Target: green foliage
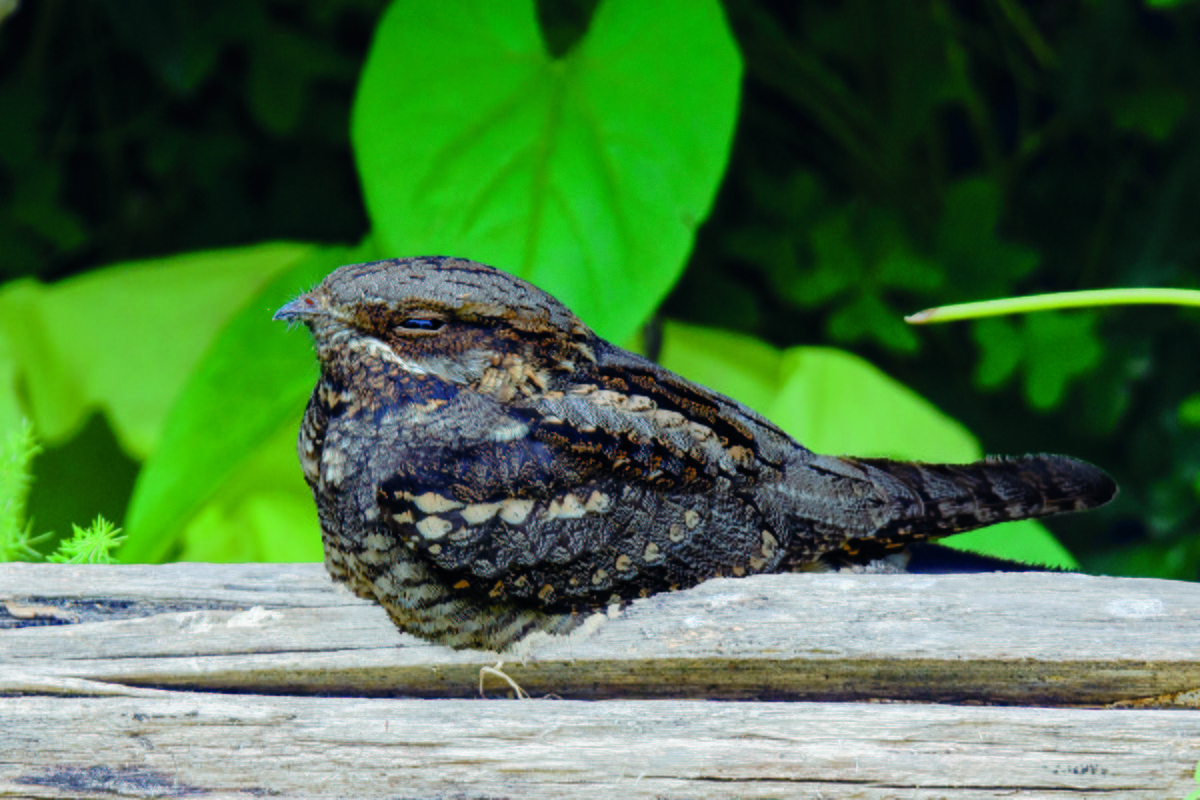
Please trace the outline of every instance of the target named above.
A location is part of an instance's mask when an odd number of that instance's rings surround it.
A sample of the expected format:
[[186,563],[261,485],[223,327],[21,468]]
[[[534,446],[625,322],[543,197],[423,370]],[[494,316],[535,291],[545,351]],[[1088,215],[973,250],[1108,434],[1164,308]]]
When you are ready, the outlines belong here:
[[24,2],[0,26],[0,120],[0,203],[0,278],[33,275],[48,279],[101,265],[166,253],[292,238],[352,242],[368,228],[347,151],[349,107],[363,50],[385,0],[347,0],[330,3],[245,3],[238,0],[100,0],[61,10]]
[[32,522],[27,519],[26,506],[31,477],[31,463],[40,450],[31,426],[23,420],[18,426],[8,431],[4,440],[0,444],[0,561],[35,560],[41,557],[35,546],[45,539],[47,535],[33,536],[32,531]]
[[[0,444],[0,561],[37,561],[44,557],[37,547],[47,539],[50,534],[32,535],[33,521],[27,518],[26,503],[31,481],[31,463],[41,449],[31,425],[23,419]],[[55,552],[47,557],[48,561],[59,563],[115,563],[110,553],[122,544],[124,537],[119,536],[120,530],[99,515],[86,530],[74,525],[73,536],[61,542]]]
[[507,269],[549,289],[605,336],[623,342],[653,311],[682,272],[695,230],[708,212],[727,159],[736,114],[740,71],[738,52],[715,0],[608,0],[600,4],[585,35],[562,58],[549,55],[538,27],[533,0],[518,2],[412,0],[393,4],[380,22],[355,103],[352,134],[368,210],[385,252],[463,255]]
[[[59,3],[23,3],[0,24],[0,316],[0,434],[30,418],[46,449],[32,460],[34,502],[83,497],[107,475],[52,484],[53,464],[90,447],[89,459],[140,469],[135,488],[103,508],[129,532],[122,559],[314,559],[321,547],[291,442],[314,372],[305,337],[268,321],[273,309],[341,262],[400,255],[455,253],[513,269],[558,294],[604,335],[625,342],[656,310],[666,323],[662,358],[696,379],[725,389],[780,420],[815,449],[963,459],[985,452],[1064,451],[1106,466],[1123,486],[1119,501],[1099,513],[1050,523],[1087,570],[1197,578],[1196,504],[1200,496],[1200,397],[1194,354],[1200,314],[1129,309],[1058,313],[937,328],[909,328],[900,319],[919,307],[1111,285],[1198,288],[1200,112],[1199,6],[1183,0],[1138,5],[1107,0],[1052,8],[994,0],[973,4],[856,0],[790,5],[758,0],[646,3],[624,0],[442,4],[427,0],[238,3],[234,0],[100,1],[62,12]],[[1021,557],[1023,536],[995,528],[1009,557]]]
[[1089,372],[1100,362],[1103,349],[1095,329],[1100,317],[1095,312],[1067,314],[1045,312],[1028,316],[1016,321],[994,318],[979,321],[973,328],[973,336],[981,351],[976,377],[981,386],[992,388],[1000,385],[1023,364],[1025,369],[1024,387],[1027,399],[1033,408],[1047,410],[1060,405],[1067,385],[1071,380]]
[[[368,245],[359,248],[313,247],[300,248],[270,283],[260,286],[217,335],[190,374],[163,427],[160,445],[143,467],[125,523],[130,536],[121,558],[131,562],[159,561],[177,553],[180,532],[233,476],[241,477],[231,488],[241,497],[252,496],[251,486],[268,492],[285,475],[296,491],[304,490],[293,464],[283,471],[245,470],[259,456],[260,448],[267,440],[281,445],[277,432],[297,430],[304,403],[316,380],[315,364],[303,336],[288,336],[285,327],[271,320],[272,311],[292,296],[314,285],[337,265],[375,259],[375,251]],[[260,553],[254,526],[249,531],[228,525],[218,537],[214,532],[213,518],[230,520],[241,514],[224,503],[222,513],[210,508],[206,519],[209,536],[202,551],[233,556]],[[187,535],[193,550],[198,543],[196,533]],[[294,447],[287,447],[289,461],[294,458]],[[255,272],[267,273],[264,264]],[[244,546],[232,547],[240,539]]]
[[1178,417],[1181,425],[1193,428],[1200,428],[1200,393],[1188,397],[1179,405],[1178,412]]
[[87,529],[74,525],[72,537],[62,542],[56,552],[46,559],[51,562],[69,564],[111,564],[116,562],[111,553],[120,546],[126,537],[120,535],[120,529],[99,515]]
[[123,448],[131,455],[143,459],[156,448],[163,423],[181,388],[216,335],[251,295],[278,273],[314,249],[310,245],[275,243],[228,251],[201,252],[112,267],[49,286],[29,280],[13,281],[0,288],[0,334],[10,355],[31,421],[45,442],[58,443],[77,433],[90,412],[102,409]]

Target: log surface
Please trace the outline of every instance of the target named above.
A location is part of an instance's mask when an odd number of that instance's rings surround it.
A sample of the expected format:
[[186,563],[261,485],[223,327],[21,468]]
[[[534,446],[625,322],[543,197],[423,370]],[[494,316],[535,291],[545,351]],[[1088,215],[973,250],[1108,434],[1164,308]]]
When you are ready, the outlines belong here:
[[[1039,573],[946,576],[806,574],[715,580],[688,591],[639,600],[589,635],[544,641],[507,660],[505,671],[529,692],[572,699],[657,698],[859,700],[875,699],[1056,705],[1100,705],[1182,693],[1200,688],[1200,584]],[[26,617],[0,620],[28,627],[0,629],[1,691],[22,690],[14,675],[45,679],[76,679],[131,686],[268,693],[476,697],[479,666],[497,662],[497,654],[449,650],[397,632],[380,608],[332,585],[319,564],[185,564],[113,567],[0,564],[0,608],[26,609]]]
[[1190,774],[1200,756],[1200,723],[1195,712],[802,703],[720,703],[689,701],[406,700],[243,696],[170,692],[159,698],[24,698],[1,700],[0,797],[249,797],[271,795],[293,798],[828,798],[1058,798],[1101,795],[1136,800],[1182,798],[1195,786]]
[[[712,581],[694,590],[638,602],[587,636],[540,643],[501,668],[531,694],[568,698],[522,701],[478,699],[480,667],[496,664],[497,654],[441,648],[396,632],[381,610],[334,587],[317,564],[100,567],[5,564],[0,576],[0,797],[487,797],[663,797],[1060,798],[1088,791],[1123,798],[1183,798],[1194,790],[1200,744],[1200,585],[1038,573],[953,576],[791,575]],[[488,695],[505,696],[506,683],[488,675]]]

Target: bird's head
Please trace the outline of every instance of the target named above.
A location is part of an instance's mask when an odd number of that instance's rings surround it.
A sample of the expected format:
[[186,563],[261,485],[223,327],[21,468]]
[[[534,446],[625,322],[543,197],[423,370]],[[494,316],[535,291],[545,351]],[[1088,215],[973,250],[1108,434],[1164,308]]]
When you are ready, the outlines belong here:
[[427,376],[459,385],[470,385],[501,400],[545,390],[556,374],[570,373],[594,360],[595,334],[559,301],[526,281],[483,264],[447,257],[420,257],[341,266],[314,288],[281,307],[273,319],[304,322],[310,328],[322,369],[345,380],[374,366],[420,378]]

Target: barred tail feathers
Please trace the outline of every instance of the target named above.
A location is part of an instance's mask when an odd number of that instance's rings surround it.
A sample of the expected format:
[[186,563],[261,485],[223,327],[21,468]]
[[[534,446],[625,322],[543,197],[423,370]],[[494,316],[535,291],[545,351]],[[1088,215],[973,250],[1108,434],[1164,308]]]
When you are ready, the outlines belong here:
[[[891,518],[868,537],[873,546],[884,550],[1002,522],[1043,517],[1056,514],[1091,509],[1109,502],[1117,493],[1117,484],[1104,470],[1079,460],[1059,455],[1031,455],[1012,458],[992,458],[969,464],[925,464],[876,459],[846,459],[879,475],[871,476],[882,487],[899,483],[901,492],[886,491],[897,499]],[[860,542],[848,542],[847,547],[853,551]]]

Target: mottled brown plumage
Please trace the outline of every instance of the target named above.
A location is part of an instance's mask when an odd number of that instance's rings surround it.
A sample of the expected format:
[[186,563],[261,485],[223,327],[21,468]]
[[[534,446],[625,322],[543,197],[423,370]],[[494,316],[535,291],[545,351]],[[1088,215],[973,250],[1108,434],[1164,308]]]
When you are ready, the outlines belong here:
[[402,630],[455,647],[503,650],[533,631],[566,633],[606,606],[664,590],[685,589],[710,578],[805,569],[830,557],[865,562],[916,542],[998,522],[1090,508],[1110,500],[1117,487],[1101,469],[1063,456],[1041,455],[960,465],[939,465],[821,456],[807,450],[766,419],[738,403],[600,339],[557,300],[522,280],[481,264],[450,258],[413,258],[345,266],[277,312],[276,319],[304,321],[312,331],[322,373],[302,422],[298,453],[318,507],[329,572],[360,596],[378,601]]

